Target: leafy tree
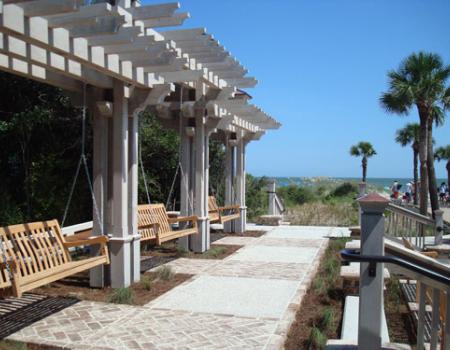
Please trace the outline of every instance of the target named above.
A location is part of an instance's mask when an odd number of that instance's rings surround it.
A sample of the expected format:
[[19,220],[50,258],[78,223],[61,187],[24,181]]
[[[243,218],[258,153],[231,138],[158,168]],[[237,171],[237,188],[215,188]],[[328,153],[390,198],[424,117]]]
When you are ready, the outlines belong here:
[[268,203],[268,199],[267,190],[268,182],[267,178],[263,177],[255,177],[247,173],[246,178],[246,198],[247,212],[249,219],[252,219],[267,212]]
[[[395,141],[404,147],[408,145],[411,145],[413,152],[413,176],[414,180],[415,192],[417,194],[418,186],[418,167],[419,145],[419,138],[420,128],[419,124],[415,123],[408,123],[404,128],[397,130]],[[416,195],[414,198],[414,204],[417,205],[418,203],[418,196]]]
[[447,179],[447,183],[449,187],[450,185],[450,145],[446,145],[448,146],[436,148],[435,155],[434,155],[436,160],[441,161],[446,161]]
[[[409,113],[413,107],[417,108],[420,122],[419,143],[420,175],[421,180],[420,195],[420,212],[425,215],[427,214],[427,194],[428,190],[433,194],[431,198],[437,197],[437,187],[429,186],[428,175],[428,151],[429,123],[433,123],[434,117],[433,111],[436,107],[443,108],[450,106],[450,89],[446,86],[446,82],[450,74],[450,67],[444,64],[440,56],[432,53],[418,52],[420,53],[413,53],[402,62],[398,70],[388,72],[389,84],[389,88],[387,92],[383,93],[380,99],[381,105],[389,112],[401,115],[405,115]],[[437,202],[432,201],[433,210],[436,209]]]
[[358,157],[362,157],[362,182],[366,182],[367,169],[368,163],[368,158],[369,158],[377,154],[371,143],[362,141],[357,144],[352,146],[350,149],[350,155],[353,156]]

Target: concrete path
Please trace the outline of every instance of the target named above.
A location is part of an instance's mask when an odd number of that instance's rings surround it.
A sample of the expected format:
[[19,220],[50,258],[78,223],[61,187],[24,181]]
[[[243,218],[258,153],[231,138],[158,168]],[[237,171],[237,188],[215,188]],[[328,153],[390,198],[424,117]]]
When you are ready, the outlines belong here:
[[347,229],[319,227],[301,227],[289,226],[273,228],[262,237],[226,237],[214,243],[245,245],[241,249],[223,260],[178,259],[167,264],[177,272],[193,274],[194,277],[144,306],[139,307],[92,302],[81,302],[30,326],[10,336],[11,340],[51,345],[71,349],[206,349],[282,349],[285,338],[302,298],[316,271],[321,256],[326,248],[329,236],[347,235]]

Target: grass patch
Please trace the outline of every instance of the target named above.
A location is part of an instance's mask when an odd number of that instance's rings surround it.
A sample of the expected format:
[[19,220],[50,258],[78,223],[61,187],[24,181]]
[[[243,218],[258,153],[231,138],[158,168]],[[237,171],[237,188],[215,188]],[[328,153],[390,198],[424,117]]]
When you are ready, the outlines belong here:
[[204,257],[207,258],[218,258],[218,257],[226,252],[226,248],[221,246],[212,246],[209,250],[203,253]]
[[130,304],[130,305],[134,304],[134,295],[133,291],[129,288],[117,288],[109,296],[107,301],[111,303],[122,304]]
[[328,247],[322,258],[318,271],[311,285],[306,294],[303,298],[301,306],[296,315],[296,319],[290,329],[285,344],[285,349],[289,350],[304,349],[324,349],[326,344],[327,339],[336,339],[340,337],[340,327],[342,316],[344,297],[341,283],[337,283],[339,276],[340,258],[339,260],[338,252],[345,247],[345,243],[350,239],[344,238],[331,239]]
[[153,281],[150,277],[143,275],[140,282],[143,288],[147,291],[151,291],[151,290],[153,286]]
[[156,278],[166,281],[168,281],[172,279],[174,275],[173,271],[171,267],[166,265],[163,265],[155,270],[156,276]]

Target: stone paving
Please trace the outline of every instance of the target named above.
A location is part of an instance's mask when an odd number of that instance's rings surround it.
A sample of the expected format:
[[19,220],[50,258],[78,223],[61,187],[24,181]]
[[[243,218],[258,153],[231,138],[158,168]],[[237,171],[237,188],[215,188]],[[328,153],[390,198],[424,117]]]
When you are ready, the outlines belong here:
[[166,263],[177,272],[193,274],[194,277],[142,307],[84,301],[44,319],[10,336],[9,340],[51,345],[67,349],[107,350],[118,349],[279,349],[283,347],[285,338],[302,298],[313,278],[330,236],[346,234],[346,230],[339,228],[316,228],[285,226],[274,228],[261,237],[226,237],[215,243],[222,244],[237,244],[245,246],[223,260],[189,259],[182,258]]

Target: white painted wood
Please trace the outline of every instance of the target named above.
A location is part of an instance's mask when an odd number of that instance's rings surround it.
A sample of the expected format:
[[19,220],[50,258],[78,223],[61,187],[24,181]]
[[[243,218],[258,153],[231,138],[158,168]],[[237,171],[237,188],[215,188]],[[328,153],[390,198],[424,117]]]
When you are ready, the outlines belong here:
[[75,11],[83,4],[83,0],[36,0],[34,1],[17,2],[16,5],[22,8],[25,15],[30,17],[63,13],[69,13]]
[[[375,275],[371,275],[368,263],[360,263],[359,320],[358,343],[368,350],[377,350],[381,348],[382,344],[382,312],[384,305],[383,297],[384,277],[383,279],[384,264],[376,264],[375,271]],[[389,201],[380,196],[373,199],[360,199],[359,202],[362,212],[361,225],[361,255],[384,255],[384,211],[387,206]]]
[[113,177],[112,181],[113,199],[112,232],[113,237],[110,241],[111,261],[111,286],[114,288],[126,287],[130,285],[131,281],[131,269],[130,262],[131,258],[129,230],[128,223],[128,110],[127,101],[124,95],[124,83],[116,80],[114,82],[114,104],[113,127],[113,150],[112,159]]
[[134,111],[128,111],[132,113],[128,121],[129,125],[128,161],[128,234],[133,235],[133,239],[131,242],[131,261],[130,276],[131,281],[135,283],[140,280],[140,262],[141,258],[140,253],[140,236],[138,233],[138,148],[139,126],[139,108]]
[[417,336],[417,350],[423,350],[425,343],[425,323],[426,295],[426,291],[427,285],[421,282],[417,282],[417,286],[419,289],[419,309],[418,313]]
[[203,78],[203,71],[182,70],[184,71],[170,72],[161,72],[157,74],[162,77],[163,77],[165,82],[167,83],[184,82],[193,82],[198,81],[202,76]]
[[161,34],[165,37],[164,38],[176,41],[189,40],[197,39],[195,38],[199,36],[200,36],[206,33],[206,32],[205,28],[192,28],[194,29],[190,29],[174,30],[165,31]]
[[186,12],[187,13],[179,13],[175,14],[170,17],[163,17],[148,19],[142,21],[144,27],[156,28],[165,27],[169,27],[182,25],[186,19],[190,18],[190,14]]
[[[105,212],[107,207],[108,175],[108,122],[106,118],[96,106],[96,100],[99,96],[94,93],[89,104],[93,117],[93,189],[98,212],[98,217],[95,208],[93,208],[93,220],[92,227],[94,236],[108,233],[105,224]],[[99,266],[90,270],[90,287],[104,287],[105,283],[105,270],[104,266]],[[93,254],[98,253],[94,249]]]
[[171,17],[176,10],[180,8],[180,4],[177,2],[172,3],[168,3],[155,5],[150,5],[130,8],[129,11],[133,16],[133,20],[145,20],[154,18],[167,17]]
[[440,290],[436,288],[433,288],[432,297],[432,318],[431,331],[430,350],[437,350],[438,343],[439,337],[440,312]]
[[245,149],[246,145],[243,136],[244,136],[242,130],[240,135],[236,149],[236,192],[237,196],[236,204],[239,204],[240,216],[239,218],[235,220],[235,229],[237,233],[245,233],[246,227],[246,213],[245,190],[246,179],[245,164]]
[[[235,204],[234,202],[235,198],[233,186],[235,177],[235,147],[234,143],[230,142],[230,134],[228,133],[226,137],[225,146],[225,186],[224,203],[226,206]],[[224,232],[229,233],[235,232],[235,221],[231,220],[224,223]]]

